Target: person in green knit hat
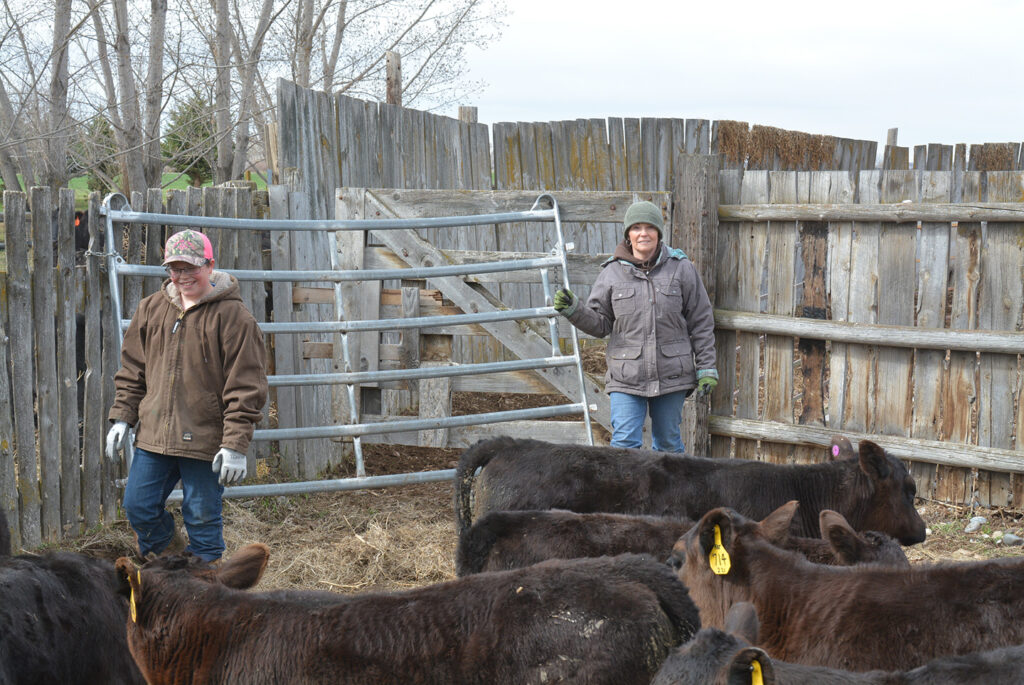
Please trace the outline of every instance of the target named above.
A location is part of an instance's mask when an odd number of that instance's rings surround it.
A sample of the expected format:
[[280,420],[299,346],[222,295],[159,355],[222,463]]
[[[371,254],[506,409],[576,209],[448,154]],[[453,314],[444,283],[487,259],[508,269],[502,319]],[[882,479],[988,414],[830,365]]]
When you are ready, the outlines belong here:
[[567,288],[556,291],[553,307],[577,328],[599,339],[610,335],[606,353],[606,389],[610,397],[613,446],[636,448],[642,447],[642,428],[648,413],[652,422],[652,448],[660,451],[684,453],[680,429],[683,401],[695,390],[703,395],[711,392],[718,383],[714,342],[714,319],[709,297],[697,270],[682,250],[671,248],[662,241],[664,221],[660,208],[649,201],[632,203],[625,214],[624,235],[611,258],[605,261],[584,304]]

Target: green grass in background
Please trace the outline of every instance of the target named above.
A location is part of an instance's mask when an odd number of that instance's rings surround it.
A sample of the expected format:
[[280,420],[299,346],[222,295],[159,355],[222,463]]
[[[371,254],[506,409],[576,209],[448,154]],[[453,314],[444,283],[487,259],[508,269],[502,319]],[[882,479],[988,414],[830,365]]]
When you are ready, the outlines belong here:
[[[80,176],[69,180],[69,187],[75,191],[75,209],[84,211],[87,207],[89,191],[86,176]],[[162,177],[162,187],[166,195],[167,191],[185,189],[189,187],[189,179],[186,175],[175,173],[164,173]],[[266,190],[266,184],[263,178],[253,173],[252,178],[258,190]],[[0,211],[3,211],[2,199],[0,199]],[[212,186],[212,183],[206,183],[204,187]]]

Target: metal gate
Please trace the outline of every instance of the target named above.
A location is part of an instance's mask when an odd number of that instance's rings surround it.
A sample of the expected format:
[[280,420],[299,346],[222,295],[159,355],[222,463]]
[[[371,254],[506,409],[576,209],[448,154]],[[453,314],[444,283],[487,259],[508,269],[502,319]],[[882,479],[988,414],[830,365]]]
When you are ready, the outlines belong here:
[[[594,444],[577,332],[571,327],[572,355],[560,352],[548,269],[561,268],[561,286],[569,288],[567,254],[574,246],[565,242],[557,201],[550,194],[541,194],[528,211],[436,218],[363,220],[243,219],[134,212],[122,194],[111,194],[105,198],[100,211],[105,218],[108,276],[117,329],[118,359],[130,318],[124,318],[121,308],[121,277],[165,276],[163,266],[127,263],[115,248],[114,223],[160,224],[185,228],[209,228],[266,231],[330,231],[332,271],[221,269],[241,281],[327,282],[335,284],[335,321],[259,323],[262,331],[270,334],[339,333],[344,369],[343,373],[268,375],[269,386],[344,385],[348,394],[349,422],[330,425],[254,430],[254,441],[300,440],[304,438],[352,437],[355,456],[356,478],[227,487],[223,497],[243,497],[371,488],[454,479],[455,469],[366,477],[360,437],[394,431],[422,431],[582,413],[588,440]],[[437,378],[575,366],[582,401],[555,406],[426,419],[405,419],[359,424],[354,391],[360,383]],[[483,226],[514,222],[551,223],[554,236],[550,256],[460,265],[399,269],[343,270],[339,269],[338,233],[344,231],[376,231]],[[395,331],[441,325],[475,324],[547,318],[552,346],[550,357],[440,367],[353,371],[348,335],[369,331]],[[543,307],[397,319],[346,320],[340,284],[356,281],[442,277],[527,270],[539,270],[546,303]],[[174,490],[169,500],[181,499],[181,490]],[[126,460],[130,469],[133,450],[129,448]],[[552,208],[539,208],[546,199]]]

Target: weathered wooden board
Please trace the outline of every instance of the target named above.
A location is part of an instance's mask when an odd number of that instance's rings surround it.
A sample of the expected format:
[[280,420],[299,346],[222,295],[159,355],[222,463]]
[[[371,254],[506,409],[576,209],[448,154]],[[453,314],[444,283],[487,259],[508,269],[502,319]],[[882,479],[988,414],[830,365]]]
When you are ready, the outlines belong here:
[[[981,253],[981,281],[979,289],[978,327],[985,330],[996,328],[1021,330],[1024,311],[1024,222],[1018,223],[988,223],[985,243]],[[980,355],[978,397],[978,445],[1003,448],[1022,447],[1015,439],[1015,403],[1021,403],[1021,355],[1001,355],[986,353]],[[1024,174],[1018,171],[987,171],[987,201],[1013,201],[1024,197]],[[992,474],[978,494],[982,505],[1005,506],[1012,503],[1012,490],[1009,479],[1004,474]]]
[[[273,390],[273,396],[276,400],[278,428],[293,428],[299,426],[301,396],[294,387],[282,386]],[[275,370],[277,375],[287,375],[299,373],[300,366],[299,349],[294,335],[283,334],[274,336]],[[293,284],[288,281],[273,282],[272,296],[275,321],[291,321],[295,310],[292,296]],[[292,268],[291,245],[291,231],[271,231],[271,267],[276,270],[286,270]],[[298,193],[289,193],[286,186],[276,185],[269,188],[271,219],[292,219],[292,207],[302,196]],[[304,450],[302,440],[286,440],[279,443],[280,467],[290,476],[295,477],[301,475]],[[302,211],[296,208],[296,214]]]
[[[881,231],[881,222],[861,222],[856,225],[856,233],[851,247],[848,309],[848,319],[854,322],[877,323],[879,267],[879,238]],[[843,401],[844,411],[842,426],[844,430],[872,431],[872,400],[874,396],[876,375],[876,347],[848,346],[846,351],[847,361],[847,382]],[[864,170],[860,175],[860,193],[878,193],[878,172]]]
[[[764,309],[767,314],[794,316],[797,222],[782,222],[769,222],[767,229],[766,257],[765,266],[766,271]],[[762,415],[765,420],[794,422],[794,340],[792,336],[767,335],[764,344],[764,404]],[[798,195],[798,172],[787,171],[769,173],[769,202],[795,202],[801,199]],[[790,445],[762,445],[762,453],[773,462],[792,463],[794,456]],[[802,189],[806,197],[806,186]]]
[[[743,311],[760,312],[766,249],[768,237],[768,227],[766,223],[743,223],[737,226],[738,244],[735,272],[737,293],[737,307]],[[738,377],[735,416],[742,418],[760,419],[762,412],[762,405],[759,391],[762,371],[762,361],[759,335],[743,332],[736,335]],[[740,202],[766,203],[769,198],[769,173],[765,171],[748,171],[742,178]],[[736,457],[750,459],[757,457],[757,443],[738,439],[734,447]]]
[[[803,278],[801,286],[797,290],[798,313],[804,318],[815,320],[826,320],[828,315],[828,244],[829,226],[826,222],[807,221],[798,223]],[[824,426],[826,422],[827,402],[827,388],[826,373],[827,347],[825,341],[799,337],[797,351],[800,366],[799,378],[801,395],[797,422],[802,425]],[[806,179],[809,202],[832,202],[842,199],[840,180],[849,177],[831,172],[810,172]],[[796,463],[814,463],[820,459],[820,451],[797,445],[792,452]]]
[[[879,255],[877,324],[910,326],[914,324],[915,291],[917,271],[916,244],[918,236],[918,228],[909,224],[882,223],[879,236],[880,246]],[[910,436],[913,402],[911,377],[913,370],[913,353],[909,350],[891,347],[878,347],[877,352],[877,378],[875,384],[875,397],[872,408],[873,416],[870,422],[876,432],[892,435]],[[915,173],[907,171],[881,171],[880,198],[883,203],[899,203],[906,199],[914,200],[917,195]]]
[[[35,436],[34,403],[34,347],[32,335],[11,335],[9,348],[12,360],[19,360],[11,366],[11,382],[15,443],[18,447],[17,469],[21,539],[24,547],[37,547],[43,540],[40,490],[37,470],[39,457]],[[8,272],[8,327],[10,331],[34,331],[34,318],[32,302],[31,261],[28,248],[32,243],[32,227],[25,217],[26,199],[24,194],[5,192],[5,205],[6,252]],[[39,212],[45,223],[49,213]],[[49,226],[45,233],[49,239]]]
[[[77,286],[75,278],[75,247],[72,235],[59,236],[56,246],[57,266],[53,285],[55,293],[56,386],[55,391],[59,413],[57,435],[57,454],[53,456],[59,469],[60,511],[60,535],[73,535],[81,532],[81,456],[79,442],[78,389],[78,376],[76,362],[76,316]],[[58,193],[57,222],[58,227],[74,228],[74,191],[64,187]]]
[[[718,223],[715,256],[718,266],[715,272],[715,303],[717,308],[736,309],[739,301],[737,273],[740,238],[738,226]],[[715,341],[716,349],[716,362],[719,373],[719,384],[711,398],[711,411],[716,414],[730,416],[734,413],[733,400],[737,385],[737,353],[736,334],[732,330],[719,328],[716,321]],[[740,200],[742,170],[725,170],[719,172],[719,203],[725,202],[736,203]],[[711,435],[710,456],[722,458],[732,456],[732,439]]]
[[[922,222],[918,235],[916,327],[941,330],[944,326],[949,265],[949,239],[951,227],[948,222]],[[909,436],[934,440],[940,437],[942,387],[947,378],[944,367],[945,350],[917,349],[914,354],[912,378],[913,388],[913,412]],[[919,172],[918,177],[918,197],[921,202],[948,202],[952,189],[952,175],[941,172]],[[934,464],[915,462],[910,466],[920,494],[931,498],[935,486],[936,468]]]

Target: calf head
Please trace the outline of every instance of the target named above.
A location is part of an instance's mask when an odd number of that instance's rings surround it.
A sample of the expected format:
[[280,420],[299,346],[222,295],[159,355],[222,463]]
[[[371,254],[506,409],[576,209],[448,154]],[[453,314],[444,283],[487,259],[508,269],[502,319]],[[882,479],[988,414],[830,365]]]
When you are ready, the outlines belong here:
[[877,444],[867,439],[859,442],[858,470],[849,486],[838,496],[853,498],[848,509],[848,520],[856,530],[884,531],[906,545],[922,542],[925,538],[925,524],[914,506],[916,484],[904,464],[898,459],[888,454]]
[[[710,682],[716,685],[750,685],[756,682],[775,683],[774,670],[771,661],[763,650],[752,646],[758,641],[759,623],[755,607],[750,602],[738,602],[730,608],[726,617],[724,630],[716,628],[704,628],[687,643],[677,649],[667,658],[651,685],[703,685]],[[754,673],[761,674],[761,681],[754,680]]]
[[866,563],[879,563],[892,566],[909,567],[909,562],[901,545],[891,537],[877,531],[867,531],[859,533],[853,529],[842,515],[834,511],[826,509],[820,512],[819,519],[821,538],[829,543],[835,557],[835,565],[850,565]]
[[210,564],[189,553],[165,556],[152,559],[139,568],[127,557],[120,557],[115,564],[121,585],[121,593],[127,596],[134,596],[134,601],[140,601],[142,597],[143,578],[156,579],[158,575],[183,574],[210,583],[218,583],[233,589],[249,589],[257,583],[264,573],[269,556],[269,549],[264,544],[252,544],[241,548],[230,557],[217,564]]
[[[129,616],[127,622],[127,638],[129,650],[147,682],[209,682],[210,660],[223,649],[236,617],[229,612],[217,611],[218,597],[223,594],[250,588],[261,578],[270,552],[264,544],[245,546],[220,564],[210,564],[188,553],[155,558],[138,567],[127,557],[120,557],[115,565],[122,593],[129,597]],[[166,640],[168,634],[177,635],[177,640]]]
[[[697,524],[681,537],[674,546],[669,563],[675,568],[680,578],[689,589],[691,597],[699,609],[702,626],[723,627],[727,610],[737,602],[750,601],[749,581],[750,577],[747,549],[752,544],[774,543],[788,536],[789,526],[797,507],[797,501],[791,501],[777,509],[760,522],[755,522],[728,508],[716,508],[706,513]],[[712,551],[720,561],[723,551],[728,559],[727,567],[712,568]]]

